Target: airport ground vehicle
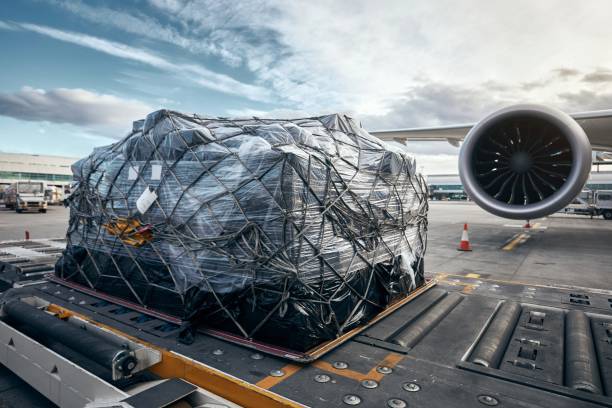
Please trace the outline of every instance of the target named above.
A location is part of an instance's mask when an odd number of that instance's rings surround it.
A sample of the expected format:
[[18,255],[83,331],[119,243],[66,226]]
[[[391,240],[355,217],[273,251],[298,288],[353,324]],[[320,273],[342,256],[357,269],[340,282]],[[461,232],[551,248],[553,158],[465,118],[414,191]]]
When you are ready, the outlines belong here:
[[13,209],[18,213],[29,210],[36,210],[42,213],[47,212],[47,199],[45,193],[45,183],[41,181],[19,181],[10,185],[5,191],[5,207]]
[[48,205],[61,205],[63,202],[64,198],[64,194],[63,189],[60,188],[56,186],[48,186],[45,190],[45,197],[47,200]]
[[[309,364],[303,364],[259,350],[256,343],[242,347],[208,333],[196,333],[191,345],[176,341],[182,322],[171,321],[164,315],[72,286],[43,274],[53,269],[54,257],[65,246],[62,239],[1,243],[0,247],[5,255],[0,260],[0,277],[14,288],[2,298],[0,330],[0,362],[58,405],[69,407],[164,407],[180,401],[186,406],[303,407],[357,406],[370,407],[587,407],[612,406],[612,292],[592,289],[532,285],[492,280],[480,275],[437,275],[405,305]],[[83,353],[83,345],[57,333],[77,333],[103,353]],[[38,251],[40,257],[23,258]],[[20,260],[8,255],[21,254]]]
[[602,215],[606,220],[612,220],[612,190],[598,190],[595,194],[595,204],[596,210],[598,215]]
[[580,195],[573,200],[571,204],[564,208],[561,212],[571,214],[591,216],[602,216],[607,220],[612,220],[612,190],[599,190],[595,191],[587,190],[583,190]]

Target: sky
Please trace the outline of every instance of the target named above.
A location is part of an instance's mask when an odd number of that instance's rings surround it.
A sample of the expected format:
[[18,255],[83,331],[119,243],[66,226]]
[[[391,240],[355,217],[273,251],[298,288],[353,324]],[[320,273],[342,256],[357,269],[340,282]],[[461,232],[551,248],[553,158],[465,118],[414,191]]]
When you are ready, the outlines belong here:
[[[545,103],[569,112],[612,108],[612,3],[607,0],[526,0],[336,1],[252,1],[164,0],[96,1],[24,0],[0,5],[0,151],[83,157],[96,146],[109,144],[126,135],[133,122],[158,109],[165,108],[207,116],[297,117],[340,112],[351,114],[368,130],[474,123],[497,108],[516,103]],[[415,155],[422,171],[428,174],[456,173],[458,149],[445,142],[409,142],[405,148]]]

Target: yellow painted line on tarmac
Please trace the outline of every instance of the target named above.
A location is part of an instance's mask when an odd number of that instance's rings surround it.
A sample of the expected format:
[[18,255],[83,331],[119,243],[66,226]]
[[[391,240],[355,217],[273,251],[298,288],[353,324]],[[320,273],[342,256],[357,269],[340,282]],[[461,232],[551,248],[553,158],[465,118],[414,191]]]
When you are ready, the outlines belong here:
[[[513,236],[502,248],[502,250],[509,251],[513,250],[527,241],[531,236],[528,232],[524,232],[522,233],[518,233]],[[525,231],[533,231],[540,229],[542,223],[536,222],[529,229],[525,229]]]
[[526,233],[522,233],[518,234],[514,234],[516,235],[502,247],[502,250],[509,251],[511,251],[516,247],[522,244],[527,241],[528,238],[529,240],[530,235]]

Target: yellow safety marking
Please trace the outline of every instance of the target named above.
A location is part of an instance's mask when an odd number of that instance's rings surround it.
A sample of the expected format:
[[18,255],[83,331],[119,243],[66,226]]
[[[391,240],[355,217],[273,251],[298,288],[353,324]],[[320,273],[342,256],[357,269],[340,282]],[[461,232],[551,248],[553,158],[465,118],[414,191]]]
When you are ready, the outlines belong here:
[[313,362],[312,365],[324,371],[332,373],[336,375],[351,379],[358,381],[369,379],[379,382],[384,378],[385,374],[380,373],[377,371],[377,367],[384,366],[392,368],[398,364],[404,357],[404,355],[396,353],[389,353],[384,359],[367,373],[363,373],[348,369],[338,369],[328,362],[321,360]]
[[480,278],[480,274],[473,273],[469,273],[464,276],[468,278],[472,278],[476,279]]
[[515,247],[524,243],[530,236],[529,234],[523,233],[519,233],[521,234],[516,234],[513,238],[502,247],[502,250],[508,251],[512,251]]
[[162,378],[180,378],[244,407],[251,408],[267,407],[274,408],[304,408],[304,405],[224,372],[215,368],[172,351],[160,347],[124,333],[110,326],[92,320],[87,316],[72,311],[55,304],[50,304],[46,309],[61,316],[75,316],[137,342],[161,352],[162,356],[161,362],[149,368],[150,371]]
[[[514,285],[530,286],[535,287],[549,288],[568,289],[561,287],[556,287],[552,285],[548,285],[529,282],[519,281],[512,281],[496,279],[482,278],[478,278],[482,281]],[[470,285],[469,283],[455,282],[446,281],[445,279],[453,277],[454,278],[463,278],[466,276],[462,275],[445,273],[441,273],[436,275],[436,279],[443,282],[454,285],[462,285],[466,286]]]
[[385,366],[391,368],[395,367],[404,357],[404,355],[396,353],[389,353],[377,366],[371,369],[368,373],[368,378],[371,378],[379,382],[381,381],[385,374],[380,373],[375,369],[380,366]]
[[469,294],[473,292],[476,286],[472,284],[466,284],[462,290],[462,293],[467,294]]
[[325,371],[341,376],[358,381],[362,381],[362,380],[367,378],[367,374],[363,374],[363,373],[348,369],[337,369],[333,367],[333,365],[326,361],[320,360],[316,360],[311,365],[321,370]]
[[298,365],[292,364],[288,364],[281,369],[285,374],[281,377],[268,376],[256,383],[257,386],[265,389],[269,389],[276,385],[285,380],[300,370],[303,367]]

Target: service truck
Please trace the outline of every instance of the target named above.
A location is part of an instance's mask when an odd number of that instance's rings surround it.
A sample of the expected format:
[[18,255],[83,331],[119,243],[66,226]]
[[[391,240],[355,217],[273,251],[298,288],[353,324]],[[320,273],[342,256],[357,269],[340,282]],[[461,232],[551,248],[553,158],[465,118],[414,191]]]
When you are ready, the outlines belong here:
[[42,213],[47,212],[47,199],[45,195],[45,183],[41,181],[19,181],[11,184],[5,191],[5,207],[12,209],[19,213],[29,210],[37,210]]
[[564,208],[561,212],[570,214],[593,216],[603,216],[604,219],[608,220],[612,220],[612,190],[597,190],[593,191],[589,190],[583,190],[579,196],[574,199],[571,204]]
[[45,196],[47,200],[47,205],[62,205],[65,197],[64,189],[56,186],[48,186],[45,190]]
[[607,220],[612,220],[612,190],[597,190],[594,195],[594,204],[596,215],[601,215]]

